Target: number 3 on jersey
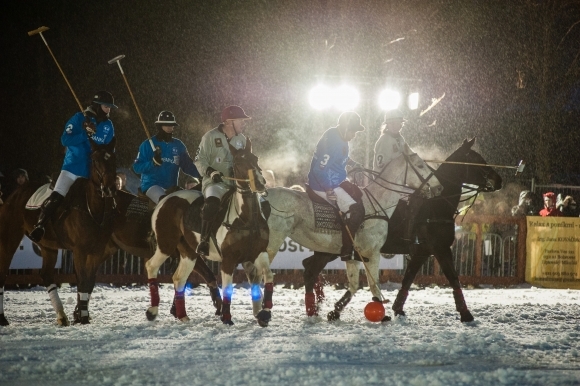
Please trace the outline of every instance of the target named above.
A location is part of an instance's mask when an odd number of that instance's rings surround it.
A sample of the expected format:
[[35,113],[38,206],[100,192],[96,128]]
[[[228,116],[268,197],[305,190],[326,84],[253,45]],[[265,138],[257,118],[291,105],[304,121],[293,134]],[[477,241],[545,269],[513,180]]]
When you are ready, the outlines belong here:
[[320,163],[321,166],[326,166],[330,158],[331,157],[327,154],[326,153],[323,157],[323,159]]

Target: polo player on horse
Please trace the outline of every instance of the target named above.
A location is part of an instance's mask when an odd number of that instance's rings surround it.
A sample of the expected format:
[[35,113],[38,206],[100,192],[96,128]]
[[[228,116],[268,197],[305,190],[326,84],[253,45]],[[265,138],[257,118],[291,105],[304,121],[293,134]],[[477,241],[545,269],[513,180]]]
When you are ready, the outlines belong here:
[[99,91],[93,96],[91,105],[84,112],[78,112],[68,120],[61,138],[62,145],[66,147],[66,153],[61,171],[51,195],[43,202],[37,224],[30,233],[29,238],[37,244],[45,234],[45,224],[54,213],[77,178],[89,178],[91,162],[91,147],[89,137],[95,144],[102,145],[110,143],[114,136],[114,128],[109,116],[110,108],[116,108],[112,94],[106,91]]
[[[146,140],[140,145],[138,155],[134,162],[133,169],[137,174],[141,174],[141,191],[144,193],[156,204],[164,197],[168,194],[166,190],[177,186],[179,173],[180,169],[188,175],[195,178],[201,177],[189,154],[185,145],[181,140],[173,137],[173,131],[178,124],[173,113],[169,111],[161,111],[155,124],[157,128],[158,133],[149,140]],[[149,142],[151,141],[155,147],[154,152]]]
[[[337,207],[345,215],[345,226],[343,231],[342,246],[340,256],[343,261],[351,260],[353,253],[353,238],[364,219],[364,208],[362,203],[357,203],[341,185],[351,183],[345,180],[347,175],[346,166],[361,168],[362,166],[349,158],[350,147],[349,142],[356,137],[357,133],[365,130],[361,123],[361,117],[354,111],[348,111],[340,114],[337,127],[332,127],[325,131],[317,144],[312,160],[308,176],[309,184],[315,193]],[[355,260],[361,260],[359,254],[355,253]]]
[[[398,109],[394,109],[386,112],[382,128],[381,136],[375,145],[375,154],[373,162],[373,170],[379,172],[389,165],[392,160],[404,154],[409,155],[413,153],[413,151],[406,142],[400,132],[406,121],[403,116],[402,112]],[[412,233],[415,222],[415,218],[424,200],[417,194],[408,195],[406,217],[403,238],[407,241],[411,241]]]
[[245,121],[250,119],[241,107],[233,105],[221,110],[221,123],[216,127],[203,135],[195,157],[195,164],[200,172],[204,177],[202,183],[202,190],[205,201],[202,211],[201,239],[195,253],[205,256],[209,256],[209,240],[211,225],[220,207],[221,198],[231,189],[235,186],[235,181],[225,179],[221,177],[233,177],[233,157],[229,149],[228,144],[239,150],[246,147],[246,138],[243,134],[245,126]]

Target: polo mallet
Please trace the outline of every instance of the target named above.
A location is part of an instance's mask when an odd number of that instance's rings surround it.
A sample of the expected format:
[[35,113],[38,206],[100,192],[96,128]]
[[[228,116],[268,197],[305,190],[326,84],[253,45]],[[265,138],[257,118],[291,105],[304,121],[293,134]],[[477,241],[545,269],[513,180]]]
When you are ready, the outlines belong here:
[[28,34],[30,36],[38,34],[40,35],[48,50],[55,62],[62,75],[79,107],[80,111],[86,116],[84,112],[81,104],[64,73],[52,51],[42,33],[43,32],[49,30],[49,27],[43,26],[35,30],[29,31]]
[[516,176],[517,176],[523,172],[526,165],[524,161],[520,160],[519,164],[516,166],[499,165],[491,164],[482,164],[476,163],[460,162],[450,161],[430,160],[424,160],[424,162],[429,162],[443,164],[456,164],[463,165],[484,166],[488,166],[492,167],[503,168],[516,169],[515,177]]
[[152,141],[151,136],[147,128],[143,119],[140,111],[128,82],[121,65],[119,60],[124,59],[125,55],[120,55],[108,61],[109,64],[117,63],[124,80],[129,92],[136,109],[141,122],[153,151],[157,150],[156,149]]

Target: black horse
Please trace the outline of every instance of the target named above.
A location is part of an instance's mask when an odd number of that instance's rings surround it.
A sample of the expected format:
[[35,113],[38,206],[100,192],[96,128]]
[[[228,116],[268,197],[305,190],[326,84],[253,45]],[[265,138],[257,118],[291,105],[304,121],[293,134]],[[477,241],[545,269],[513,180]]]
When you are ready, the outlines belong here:
[[[431,255],[435,256],[443,272],[451,285],[457,310],[460,314],[462,323],[473,321],[473,317],[466,305],[456,269],[454,265],[451,247],[455,239],[455,229],[454,220],[464,184],[476,186],[474,193],[483,191],[489,192],[501,189],[502,179],[491,167],[465,164],[487,164],[480,154],[471,149],[475,142],[475,138],[463,141],[465,142],[445,161],[458,163],[443,163],[434,173],[444,188],[440,196],[424,201],[416,217],[411,243],[402,240],[403,217],[401,208],[397,208],[389,220],[389,232],[385,246],[381,249],[381,253],[396,253],[409,254],[411,258],[406,268],[402,284],[392,308],[396,316],[405,314],[403,307],[414,279],[419,270]],[[318,276],[327,263],[337,258],[337,256],[324,253],[316,253],[303,261],[306,293],[312,293],[317,284]],[[335,304],[335,309],[329,315],[329,320],[337,319],[350,299],[348,293]],[[388,316],[383,320],[390,320]]]

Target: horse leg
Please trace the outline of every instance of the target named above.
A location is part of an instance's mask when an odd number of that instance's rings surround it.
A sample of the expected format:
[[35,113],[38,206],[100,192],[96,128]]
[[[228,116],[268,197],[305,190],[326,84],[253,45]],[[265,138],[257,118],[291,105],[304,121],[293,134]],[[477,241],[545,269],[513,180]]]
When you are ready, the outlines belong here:
[[175,308],[175,312],[174,316],[180,321],[185,322],[190,320],[187,315],[185,307],[185,286],[187,279],[195,266],[196,260],[193,260],[182,254],[177,268],[173,276],[173,280],[175,291],[174,300]]
[[359,287],[360,271],[360,266],[359,261],[354,260],[346,261],[346,269],[349,286],[347,291],[339,301],[335,303],[334,310],[327,314],[327,319],[330,321],[340,320],[340,314],[343,310],[345,306],[349,303],[353,295],[357,292]]
[[7,226],[9,220],[6,216],[6,207],[5,210],[0,217],[1,223],[5,225],[0,226],[0,326],[8,326],[9,323],[4,314],[4,288],[7,278],[9,272],[9,268],[14,255],[19,246],[23,236],[25,233],[13,224]]
[[403,309],[404,305],[409,293],[409,290],[418,272],[422,266],[427,260],[429,256],[425,255],[420,256],[418,255],[411,255],[411,260],[409,261],[402,280],[402,284],[401,288],[398,292],[394,303],[392,309],[394,312],[395,316],[405,316],[405,313]]
[[198,258],[195,260],[194,271],[196,272],[205,280],[210,292],[211,299],[213,304],[216,309],[215,315],[221,315],[222,300],[219,291],[216,278],[214,274],[206,263],[203,258]]
[[[221,271],[222,279],[222,287],[223,295],[221,315],[221,320],[224,324],[228,325],[232,325],[234,324],[231,319],[231,313],[230,308],[233,291],[233,269],[225,271],[224,262],[222,262],[222,267]],[[231,271],[231,274],[226,273]],[[233,265],[232,263],[228,265]]]
[[318,316],[318,308],[317,303],[321,303],[324,298],[323,287],[320,281],[320,274],[328,262],[335,260],[339,256],[328,253],[314,252],[315,254],[301,261],[304,268],[304,272],[303,276],[305,284],[305,303],[307,316]]
[[86,324],[90,324],[89,305],[90,297],[95,285],[96,277],[96,273],[99,266],[103,259],[103,255],[84,254],[81,250],[75,249],[73,252],[75,269],[78,282],[77,291],[77,305],[74,314],[74,323]]
[[144,264],[147,271],[148,279],[148,284],[150,292],[151,305],[146,312],[146,316],[149,321],[154,321],[158,314],[158,307],[160,302],[159,289],[159,283],[157,279],[160,266],[166,261],[170,254],[163,253],[158,246],[155,252],[151,259],[150,259]]
[[[367,281],[372,294],[372,300],[387,304],[388,300],[384,300],[380,287],[379,276],[379,265],[381,257],[377,250],[377,253],[365,254],[365,256],[369,258],[369,261],[365,263],[366,274],[367,276]],[[382,322],[386,322],[391,320],[391,316],[385,315],[381,321]]]
[[46,288],[52,305],[57,315],[57,324],[63,326],[69,326],[70,322],[64,310],[64,308],[58,293],[57,286],[54,280],[54,267],[55,267],[58,255],[58,250],[55,250],[46,248],[42,248],[41,252],[43,259],[43,265],[40,274],[43,280],[43,283]]
[[438,261],[440,266],[453,289],[453,295],[457,311],[460,313],[461,318],[461,322],[472,322],[474,318],[468,309],[466,304],[458,277],[458,275],[454,265],[452,253],[450,247],[442,248],[434,255]]
[[251,291],[252,305],[253,315],[256,317],[262,308],[262,298],[263,300],[262,292],[260,288],[260,283],[262,279],[262,276],[258,268],[254,263],[250,262],[243,262],[242,265],[246,274],[248,281],[251,285]]
[[272,299],[273,295],[273,278],[274,276],[270,268],[270,260],[267,252],[262,252],[255,261],[254,264],[258,272],[258,278],[264,276],[264,294],[262,306],[262,309],[256,316],[258,323],[261,327],[267,327],[271,318],[271,310],[273,307],[273,303]]

